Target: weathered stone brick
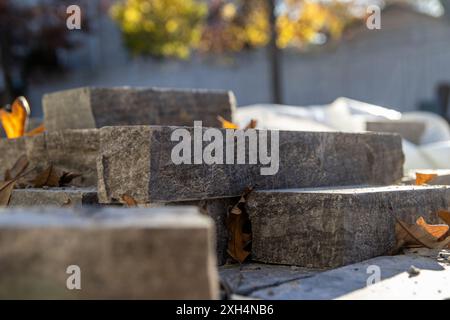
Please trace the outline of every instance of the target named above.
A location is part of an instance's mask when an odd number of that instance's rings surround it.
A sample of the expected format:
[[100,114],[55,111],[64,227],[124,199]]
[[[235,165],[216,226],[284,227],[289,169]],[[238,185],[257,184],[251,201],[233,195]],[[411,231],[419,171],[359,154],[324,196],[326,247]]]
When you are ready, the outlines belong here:
[[[218,298],[218,279],[213,244],[213,229],[212,222],[209,218],[199,215],[197,208],[185,207],[176,208],[134,209],[107,209],[94,213],[87,211],[76,214],[66,209],[55,209],[51,212],[47,211],[0,209],[0,294],[0,298],[41,299],[57,298],[62,299],[207,299]],[[66,273],[68,266],[79,266],[81,273],[81,290],[67,290],[67,279],[74,273]]]
[[285,264],[317,268],[342,266],[389,253],[396,245],[395,230],[396,218],[411,224],[422,215],[428,223],[438,223],[437,211],[450,208],[450,187],[442,186],[392,186],[390,187],[374,187],[303,189],[260,191],[251,193],[247,202],[247,210],[252,224],[252,259],[266,263]]
[[71,129],[100,128],[104,126],[135,125],[171,125],[188,126],[197,120],[203,121],[206,126],[219,126],[217,116],[221,116],[227,119],[232,119],[236,104],[233,92],[208,90],[191,90],[152,88],[130,88],[126,87],[108,88],[95,88],[85,87],[46,94],[43,99],[44,119],[45,125],[48,131],[55,131]]
[[[279,131],[279,168],[275,175],[262,175],[262,168],[266,168],[270,165],[248,164],[248,147],[245,164],[213,164],[184,164],[175,164],[171,156],[172,150],[180,142],[171,140],[172,133],[180,127],[140,126],[128,127],[107,127],[100,129],[101,151],[98,159],[99,189],[99,199],[103,204],[118,201],[125,193],[141,203],[182,201],[239,196],[249,186],[259,189],[266,189],[366,184],[383,185],[394,183],[402,179],[403,173],[402,165],[404,160],[400,137],[396,135],[372,133],[355,134],[354,133]],[[185,128],[193,137],[195,128]],[[250,130],[256,134],[268,132],[261,130]],[[225,144],[222,151],[225,159],[227,150]],[[225,136],[225,129],[216,129]],[[210,142],[203,142],[203,147],[207,146]]]

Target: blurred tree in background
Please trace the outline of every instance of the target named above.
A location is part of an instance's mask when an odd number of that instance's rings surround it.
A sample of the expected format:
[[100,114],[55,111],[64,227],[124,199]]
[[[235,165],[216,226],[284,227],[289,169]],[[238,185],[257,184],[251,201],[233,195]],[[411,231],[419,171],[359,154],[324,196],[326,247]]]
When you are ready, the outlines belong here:
[[134,54],[146,54],[158,57],[169,57],[188,58],[192,49],[197,49],[203,52],[223,53],[268,46],[269,52],[270,71],[272,80],[273,102],[281,103],[280,49],[288,47],[307,48],[312,45],[323,44],[331,39],[338,39],[347,25],[355,20],[354,1],[324,0],[213,0],[208,1],[192,0],[122,0],[112,7],[111,14],[121,27],[126,45]]
[[113,6],[111,12],[113,17],[119,24],[122,30],[126,44],[133,53],[148,54],[155,56],[171,56],[187,58],[191,49],[198,49],[202,51],[219,53],[228,51],[237,52],[242,50],[267,46],[270,41],[271,32],[270,27],[271,8],[276,11],[277,46],[281,48],[292,47],[304,48],[311,45],[324,43],[328,39],[338,39],[345,27],[355,19],[353,1],[323,0],[219,0],[204,1],[196,0],[123,0]]
[[[56,71],[61,71],[61,64],[58,58],[57,50],[61,48],[69,49],[74,47],[78,44],[69,36],[70,32],[66,26],[67,15],[66,10],[71,1],[52,0],[29,2],[22,2],[10,0],[0,0],[0,60],[5,91],[1,103],[10,103],[15,97],[26,94],[27,84],[31,77],[40,74],[48,74]],[[83,21],[83,30],[87,29],[86,21]]]
[[112,7],[111,12],[113,17],[119,24],[123,32],[125,42],[128,48],[135,54],[147,54],[158,57],[169,56],[183,58],[188,58],[191,49],[198,46],[201,36],[201,24],[207,12],[207,7],[205,4],[195,0],[128,0],[124,2],[119,2]]

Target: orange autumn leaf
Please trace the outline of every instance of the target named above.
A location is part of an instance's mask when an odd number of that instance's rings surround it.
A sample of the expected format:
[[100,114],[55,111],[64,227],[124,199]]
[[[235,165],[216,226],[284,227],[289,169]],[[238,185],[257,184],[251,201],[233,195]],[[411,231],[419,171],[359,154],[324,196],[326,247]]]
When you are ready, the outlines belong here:
[[[401,248],[405,247],[409,248],[424,247],[431,249],[439,249],[450,248],[450,236],[448,235],[449,227],[448,225],[430,225],[421,217],[415,222],[417,223],[411,225],[397,219],[396,230],[397,245],[393,252],[398,252]],[[446,211],[439,211],[438,214],[446,223],[450,218],[450,212]]]
[[122,197],[122,199],[123,203],[127,205],[129,207],[138,207],[138,204],[136,200],[131,196],[124,194]]
[[251,129],[255,129],[257,125],[257,120],[253,119],[251,119],[247,126],[246,126],[244,130]]
[[11,112],[4,109],[0,109],[0,120],[8,138],[12,139],[20,137],[24,135],[26,122],[28,117],[30,113],[30,109],[27,100],[23,97],[18,97],[13,103],[11,107]]
[[217,119],[221,122],[222,128],[227,129],[239,129],[239,127],[235,124],[227,120],[220,116],[218,116]]
[[25,134],[25,136],[33,136],[43,133],[45,130],[45,128],[43,124],[30,131]]
[[438,176],[437,174],[431,174],[421,173],[417,172],[416,175],[416,185],[421,185],[425,184],[429,182]]
[[402,221],[397,220],[398,224],[406,233],[409,237],[413,239],[416,243],[412,244],[420,245],[427,248],[432,249],[442,249],[447,247],[450,243],[450,236],[442,241],[439,241],[426,231],[423,227],[416,224],[409,225]]
[[450,211],[442,210],[441,209],[438,213],[438,215],[446,224],[450,226]]
[[416,224],[420,226],[432,236],[437,239],[439,239],[445,235],[448,231],[450,226],[446,225],[431,225],[427,223],[423,217],[420,217],[416,222]]

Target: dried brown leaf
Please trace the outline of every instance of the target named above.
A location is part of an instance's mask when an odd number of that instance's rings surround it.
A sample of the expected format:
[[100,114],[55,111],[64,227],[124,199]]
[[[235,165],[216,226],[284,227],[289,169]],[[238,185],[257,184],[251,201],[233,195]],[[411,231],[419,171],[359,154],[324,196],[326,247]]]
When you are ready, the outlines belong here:
[[255,129],[257,125],[257,120],[253,119],[251,119],[249,123],[247,125],[244,130],[251,129]]
[[446,235],[449,229],[449,225],[431,225],[427,223],[423,217],[420,217],[416,222],[416,224],[420,226],[426,231],[433,237],[438,240],[442,237]]
[[245,250],[245,248],[248,244],[248,242],[251,238],[251,235],[243,233],[243,229],[245,222],[245,216],[242,214],[237,215],[235,214],[230,214],[228,218],[228,228],[230,235],[227,253],[234,259],[240,262],[240,263],[244,262],[246,258],[250,255],[249,251]]
[[450,237],[449,237],[442,241],[439,241],[426,231],[422,226],[415,224],[409,225],[404,222],[400,220],[397,220],[398,225],[408,234],[408,236],[412,238],[415,243],[411,244],[421,245],[430,249],[442,249],[446,247],[450,244]]
[[5,175],[5,181],[13,180],[23,174],[27,168],[29,164],[28,158],[24,155],[22,155],[16,162],[11,169],[6,170]]
[[432,174],[422,173],[416,172],[416,185],[422,185],[426,184],[438,176],[437,174]]
[[63,172],[62,176],[60,177],[59,186],[63,187],[64,186],[68,185],[75,179],[82,176],[81,174],[72,172]]
[[438,215],[446,224],[450,226],[450,211],[442,210],[441,209],[438,213]]
[[0,206],[8,206],[11,196],[13,190],[15,185],[16,180],[11,180],[9,181],[3,182],[0,186]]
[[125,204],[129,207],[137,207],[138,205],[137,201],[131,196],[125,194],[125,195],[122,196],[122,200],[124,204]]
[[227,252],[232,258],[241,263],[250,255],[250,251],[246,249],[249,245],[253,236],[246,229],[246,225],[248,224],[249,220],[248,216],[245,210],[245,206],[246,200],[248,196],[252,190],[252,188],[247,188],[242,195],[239,200],[237,204],[232,207],[229,213],[227,220],[227,226],[229,234],[228,248]]
[[63,174],[62,172],[57,172],[60,170],[55,169],[53,165],[50,165],[49,167],[37,175],[32,182],[33,187],[37,188],[48,187],[59,187],[60,178],[61,178]]

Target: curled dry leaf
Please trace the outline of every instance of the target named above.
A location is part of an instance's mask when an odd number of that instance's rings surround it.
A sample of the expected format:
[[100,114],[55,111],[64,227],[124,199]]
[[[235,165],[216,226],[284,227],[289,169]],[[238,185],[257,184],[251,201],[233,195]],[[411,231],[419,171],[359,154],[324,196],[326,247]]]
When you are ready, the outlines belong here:
[[137,201],[132,197],[126,194],[122,196],[122,200],[125,205],[129,207],[137,207],[138,205]]
[[28,132],[25,132],[27,122],[31,112],[29,104],[25,97],[20,96],[16,99],[11,106],[11,110],[9,111],[4,108],[0,110],[0,121],[6,133],[8,139],[13,139],[18,138],[24,136],[32,136],[37,135],[45,131],[44,125],[41,125],[34,129]]
[[8,206],[11,196],[13,190],[16,182],[16,180],[10,180],[12,181],[7,181],[0,184],[0,206]]
[[440,229],[436,226],[431,226],[427,224],[422,218],[417,221],[421,224],[417,224],[410,225],[402,221],[397,219],[396,231],[397,233],[397,251],[402,247],[418,247],[422,246],[431,249],[443,249],[449,246],[450,242],[450,236],[442,240],[438,239],[428,231],[433,231],[435,235],[441,234],[444,229]]
[[433,237],[438,240],[447,234],[449,227],[448,225],[431,225],[427,223],[423,217],[420,217],[416,222],[417,225],[422,227],[425,231]]
[[[221,123],[222,128],[225,129],[239,129],[239,126],[236,124],[232,122],[227,120],[220,116],[217,117],[217,118]],[[255,129],[257,125],[257,120],[253,119],[251,119],[249,123],[245,126],[244,130],[253,129]]]
[[11,169],[6,170],[5,175],[5,181],[12,180],[22,175],[28,167],[29,166],[29,162],[26,156],[22,155],[16,162]]
[[249,223],[249,219],[247,214],[245,211],[245,203],[248,196],[252,190],[252,188],[247,188],[236,205],[229,210],[229,214],[227,220],[227,226],[229,234],[228,248],[227,252],[233,259],[241,263],[250,255],[250,251],[247,248],[251,242],[252,236],[250,231],[248,227]]
[[416,180],[415,184],[418,185],[422,185],[426,184],[431,181],[439,175],[435,174],[429,174],[416,172]]
[[36,188],[49,187],[62,187],[68,185],[74,179],[81,176],[81,175],[77,173],[67,172],[60,169],[52,165],[49,166],[49,167],[40,173],[32,180],[31,185]]
[[247,126],[246,126],[244,130],[251,129],[255,129],[257,125],[257,120],[253,119],[252,118]]
[[239,129],[239,127],[235,124],[230,121],[227,120],[220,116],[218,116],[217,119],[221,122],[222,128],[227,129]]
[[25,135],[26,136],[34,136],[42,133],[45,132],[45,128],[43,124],[41,124],[41,125],[32,130],[27,132]]
[[0,120],[8,138],[11,139],[18,138],[24,135],[26,122],[30,113],[30,109],[27,101],[24,97],[20,97],[15,100],[11,106],[11,112],[4,109],[0,109]]
[[441,209],[438,213],[438,215],[446,224],[450,226],[450,211],[442,210]]

